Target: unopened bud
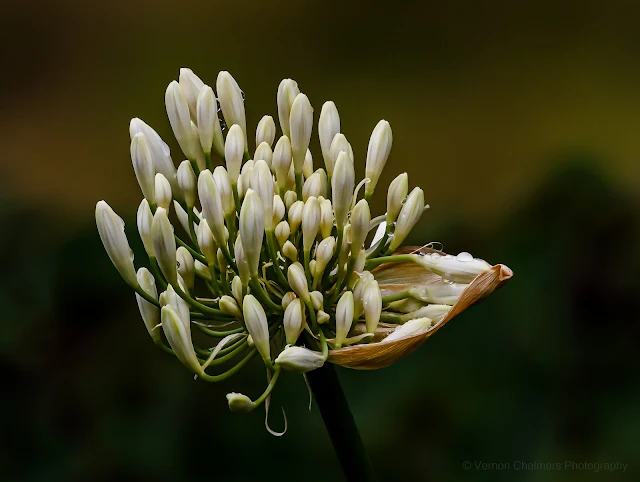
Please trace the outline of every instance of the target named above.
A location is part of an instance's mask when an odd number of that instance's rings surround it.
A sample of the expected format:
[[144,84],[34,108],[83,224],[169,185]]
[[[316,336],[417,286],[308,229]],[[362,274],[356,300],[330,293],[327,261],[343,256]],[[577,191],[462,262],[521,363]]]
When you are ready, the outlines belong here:
[[317,197],[325,197],[327,194],[327,177],[325,171],[319,168],[317,171],[307,178],[303,186],[302,195],[303,193],[303,201],[306,201],[310,196]]
[[190,252],[184,247],[180,246],[176,252],[176,256],[178,267],[178,272],[185,282],[186,286],[189,291],[192,291],[194,284],[195,268],[194,259]]
[[247,286],[249,282],[251,276],[251,272],[249,264],[246,257],[242,240],[241,236],[238,236],[235,241],[234,250],[235,258],[238,269],[238,273],[242,282],[243,286]]
[[226,169],[222,166],[218,166],[214,169],[213,176],[222,204],[222,209],[226,217],[235,214],[235,204],[233,192],[230,180]]
[[318,124],[318,131],[322,153],[327,171],[331,175],[333,171],[335,158],[332,158],[330,154],[331,144],[336,134],[340,133],[340,118],[335,104],[331,100],[324,103],[321,111]]
[[295,201],[291,206],[288,213],[288,219],[292,234],[295,233],[298,229],[302,221],[304,206],[306,205],[301,201]]
[[312,304],[315,310],[321,310],[323,307],[323,296],[321,292],[319,291],[314,291],[310,293]]
[[296,174],[301,174],[303,169],[306,154],[309,146],[313,121],[313,110],[306,94],[300,93],[296,97],[292,105],[289,122],[290,128],[290,137],[293,155],[294,170]]
[[401,209],[396,223],[396,227],[389,247],[391,251],[395,251],[403,242],[420,218],[424,209],[424,194],[421,188],[416,187],[411,192]]
[[212,174],[208,169],[200,172],[198,179],[198,192],[202,209],[202,213],[203,217],[207,222],[217,244],[220,246],[226,245],[226,232],[224,224],[224,212],[222,206],[222,201]]
[[392,134],[390,125],[386,120],[381,120],[374,129],[369,142],[366,162],[365,175],[370,181],[365,188],[365,197],[369,198],[373,193],[381,173],[387,161],[392,145]]
[[363,293],[363,300],[362,300],[366,323],[367,333],[374,333],[378,325],[380,318],[382,307],[382,296],[377,281],[371,281],[367,283]]
[[242,317],[242,314],[235,299],[232,297],[227,295],[223,295],[219,300],[219,304],[220,310],[235,317],[240,318]]
[[282,221],[276,226],[275,231],[275,236],[278,241],[280,246],[283,246],[287,241],[289,237],[290,233],[290,229],[289,225],[286,221]]
[[462,252],[456,256],[448,255],[442,256],[437,253],[433,253],[422,256],[418,255],[413,255],[416,262],[420,264],[428,270],[441,276],[447,281],[459,283],[469,283],[475,279],[481,273],[491,268],[490,264],[483,260],[478,258],[474,258],[470,253]]
[[242,167],[240,176],[239,177],[237,185],[239,197],[243,198],[246,193],[249,189],[253,189],[254,181],[254,160],[248,160]]
[[176,244],[174,236],[174,230],[168,218],[167,211],[161,207],[156,210],[153,218],[152,227],[152,233],[154,253],[159,266],[163,274],[169,283],[173,285],[177,285],[177,272],[176,249]]
[[274,174],[275,172],[277,182],[280,189],[284,189],[287,183],[288,174],[292,164],[292,153],[290,139],[286,136],[281,136],[275,146],[272,158],[272,167]]
[[156,204],[160,207],[164,208],[168,211],[171,205],[172,197],[171,187],[168,181],[164,175],[158,172],[155,177],[155,186]]
[[151,229],[153,217],[149,204],[146,198],[143,199],[139,206],[137,213],[137,225],[139,234],[146,252],[149,257],[154,257]]
[[254,190],[249,190],[246,195],[242,204],[239,221],[239,229],[242,239],[242,243],[249,267],[252,276],[257,276],[261,250],[264,236],[265,217],[262,203],[258,194]]
[[284,202],[287,210],[289,210],[293,204],[297,201],[297,195],[295,191],[288,190],[290,191],[286,191],[284,198]]
[[297,249],[294,244],[290,241],[286,241],[282,247],[282,252],[284,256],[292,261],[296,261],[298,256]]
[[254,165],[254,169],[255,189],[260,198],[263,210],[263,222],[265,230],[271,232],[273,229],[273,206],[274,186],[272,174],[267,164],[264,160],[257,160]]
[[214,238],[212,233],[206,220],[202,219],[200,222],[197,229],[197,240],[200,250],[205,257],[208,263],[211,264],[215,262],[216,258],[216,250]]
[[387,207],[386,220],[388,224],[395,222],[401,209],[408,192],[408,177],[407,173],[402,173],[395,178],[389,185],[387,197]]
[[340,152],[345,152],[350,159],[353,164],[354,162],[354,156],[352,147],[345,136],[341,133],[337,133],[334,137],[331,143],[330,150],[330,158],[333,162],[331,172],[327,171],[331,177],[335,168],[335,164],[337,161]]
[[342,229],[345,223],[352,199],[354,189],[355,175],[353,163],[346,153],[343,150],[339,155],[336,162],[334,174],[332,177],[332,201],[335,218],[338,229]]
[[279,195],[275,194],[273,197],[273,226],[277,225],[283,218],[285,213],[285,207],[284,203],[282,199]]
[[231,291],[233,296],[237,302],[240,307],[242,305],[243,293],[243,284],[241,279],[237,274],[233,279],[231,285]]
[[293,103],[296,97],[300,92],[297,83],[291,79],[283,79],[279,85],[277,95],[277,100],[279,120],[282,131],[288,138],[290,133],[290,115]]
[[[176,169],[170,155],[170,150],[167,144],[161,138],[155,130],[139,118],[132,118],[130,124],[129,130],[131,141],[138,133],[142,133],[146,137],[155,169],[155,172],[162,172],[171,184],[173,188],[177,188],[176,175]],[[149,182],[154,182],[153,177]]]
[[287,344],[295,344],[303,330],[305,319],[305,308],[300,298],[293,298],[286,307],[283,318],[283,323],[286,341]]
[[217,100],[212,88],[207,85],[203,85],[199,92],[197,99],[197,124],[200,142],[202,148],[204,153],[210,154],[213,148],[219,156],[224,156],[224,140],[218,116]]
[[296,373],[304,373],[322,367],[325,361],[322,353],[316,352],[303,347],[295,346],[286,347],[275,360],[276,366],[280,367],[284,370]]
[[321,310],[319,311],[318,311],[316,315],[317,323],[319,324],[323,324],[329,321],[330,319],[330,315],[325,312]]
[[321,237],[326,238],[330,236],[332,232],[334,220],[333,207],[331,201],[328,199],[323,199],[320,204],[321,211],[321,215],[320,228]]
[[[242,131],[243,147],[247,145],[245,107],[242,92],[238,84],[229,72],[221,71],[218,75],[216,85],[216,89],[220,106],[225,120],[228,126],[238,125]],[[228,169],[233,181],[238,178],[232,175],[231,169]]]
[[190,69],[181,67],[179,75],[179,84],[189,107],[190,114],[192,119],[196,120],[196,108],[198,95],[204,84],[200,78]]
[[398,326],[395,330],[384,339],[383,342],[388,342],[395,341],[399,339],[424,333],[432,326],[432,319],[422,317],[410,320],[403,324]]
[[240,173],[245,147],[244,135],[241,127],[234,123],[229,129],[225,142],[225,159],[229,176],[232,184],[236,184]]
[[178,184],[182,192],[188,208],[194,208],[197,192],[197,180],[191,164],[187,159],[178,166],[177,177]]
[[193,129],[188,105],[184,95],[180,86],[177,81],[172,81],[167,88],[165,95],[166,108],[170,123],[176,139],[186,157],[190,160],[196,160],[198,152],[201,148],[198,136],[197,131]]
[[290,291],[286,293],[282,297],[281,301],[281,305],[284,310],[286,310],[290,303],[297,298],[297,297],[294,292]]
[[362,248],[370,227],[370,218],[371,220],[369,205],[364,198],[357,203],[352,212],[350,217],[351,231],[351,248],[352,256],[356,256]]
[[307,149],[303,165],[302,171],[304,178],[308,178],[312,175],[314,171],[313,166],[313,158],[310,149]]
[[100,237],[109,257],[116,268],[125,281],[132,287],[137,287],[138,283],[133,262],[134,257],[133,252],[130,247],[124,231],[124,222],[111,208],[105,201],[99,201],[96,206],[95,214],[97,227]]
[[256,146],[260,146],[265,141],[270,148],[272,146],[275,139],[276,131],[276,126],[272,116],[265,115],[261,119],[258,124],[256,131]]
[[254,344],[262,357],[266,361],[270,360],[270,346],[269,329],[266,315],[264,309],[255,297],[249,294],[243,298],[243,313],[245,324],[250,335],[252,336]]
[[356,256],[356,258],[354,264],[354,274],[363,272],[366,264],[366,254],[365,250],[361,249]]
[[250,398],[243,394],[234,392],[231,392],[226,395],[229,407],[231,412],[238,413],[248,413],[254,410],[256,406],[254,402]]
[[200,274],[201,277],[208,280],[211,280],[211,274],[209,269],[207,265],[203,263],[198,260],[195,260],[194,265],[195,271]]
[[307,281],[303,267],[298,263],[294,263],[288,267],[288,280],[289,284],[294,292],[306,303],[310,302],[310,293],[309,293]]
[[177,310],[171,305],[166,305],[162,307],[161,313],[162,327],[169,344],[176,356],[185,366],[198,375],[203,375],[203,370],[197,358],[191,339],[191,335],[189,327],[181,320]]
[[152,155],[147,138],[143,133],[138,133],[132,138],[130,151],[135,175],[144,197],[152,202],[155,202],[155,169]]
[[[161,340],[161,334],[158,326],[160,322],[160,308],[144,299],[143,297],[136,293],[136,298],[138,307],[147,330],[149,334],[156,343]],[[156,300],[158,299],[158,295],[154,277],[147,268],[143,267],[137,271],[137,279],[140,286],[149,296]]]
[[254,156],[254,160],[264,160],[267,164],[267,165],[271,170],[272,163],[273,153],[270,146],[267,142],[262,142],[256,149]]
[[310,251],[312,247],[319,230],[320,220],[320,206],[316,197],[310,197],[304,204],[302,216],[303,245],[303,249],[305,253]]
[[335,249],[336,242],[334,237],[327,237],[321,241],[316,249],[315,257],[316,259],[316,277],[323,273],[330,260],[332,259]]
[[336,308],[336,328],[335,347],[340,348],[345,341],[351,328],[354,317],[354,299],[352,291],[346,291],[341,297]]

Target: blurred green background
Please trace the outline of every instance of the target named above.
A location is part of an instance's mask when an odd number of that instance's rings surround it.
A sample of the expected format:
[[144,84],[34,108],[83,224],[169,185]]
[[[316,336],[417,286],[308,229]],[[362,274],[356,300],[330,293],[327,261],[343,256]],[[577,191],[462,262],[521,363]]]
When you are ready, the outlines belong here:
[[[513,280],[489,299],[460,316],[415,353],[390,368],[374,372],[338,371],[380,480],[579,481],[639,480],[640,388],[637,372],[639,334],[637,274],[640,268],[640,36],[637,2],[368,2],[224,2],[82,1],[32,2],[5,0],[2,4],[0,147],[0,381],[0,470],[3,480],[38,481],[249,480],[310,481],[343,480],[316,407],[307,413],[307,391],[301,376],[285,376],[275,395],[272,425],[280,428],[280,404],[288,411],[289,432],[278,439],[265,432],[261,411],[245,416],[228,413],[224,393],[235,390],[257,397],[266,383],[259,363],[218,387],[195,381],[182,366],[153,347],[138,314],[132,293],[117,275],[102,248],[92,219],[95,202],[105,198],[126,221],[133,236],[139,193],[129,158],[128,121],[136,115],[151,124],[172,147],[174,161],[181,161],[162,105],[166,86],[186,65],[213,86],[218,69],[231,71],[247,95],[248,125],[254,127],[263,114],[277,115],[275,96],[280,78],[295,78],[318,112],[325,99],[337,102],[344,131],[354,147],[358,174],[362,174],[368,136],[380,117],[391,121],[395,144],[380,186],[407,170],[411,185],[423,186],[430,207],[409,242],[441,241],[448,252],[466,250],[493,263],[503,262],[516,272]],[[619,462],[627,465],[626,473],[564,469],[565,460],[580,463]],[[516,470],[517,462],[562,463],[563,470]],[[478,470],[474,463],[510,463],[511,470]],[[373,204],[376,214],[385,210],[382,190]],[[138,261],[143,260],[140,241],[134,241]],[[314,135],[315,164],[322,162]]]

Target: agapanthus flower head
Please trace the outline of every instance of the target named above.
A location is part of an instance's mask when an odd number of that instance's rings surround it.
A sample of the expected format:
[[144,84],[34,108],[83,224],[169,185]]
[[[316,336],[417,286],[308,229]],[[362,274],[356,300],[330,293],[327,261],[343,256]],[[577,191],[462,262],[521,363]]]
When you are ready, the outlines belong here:
[[[372,369],[387,366],[410,352],[453,317],[503,284],[513,273],[504,265],[493,266],[465,252],[454,256],[427,247],[399,248],[426,210],[424,191],[417,186],[410,191],[407,173],[400,174],[385,188],[379,186],[382,171],[391,161],[392,133],[390,123],[382,119],[373,130],[365,159],[365,179],[356,180],[353,150],[342,130],[336,103],[325,101],[319,114],[317,132],[322,150],[315,158],[309,149],[314,123],[314,110],[310,100],[290,78],[282,81],[276,94],[280,133],[272,116],[263,115],[254,134],[247,131],[244,95],[231,73],[219,72],[214,90],[188,69],[181,69],[179,80],[170,82],[165,97],[168,118],[182,152],[177,154],[177,170],[168,146],[152,128],[136,117],[130,123],[131,155],[134,171],[144,198],[138,208],[137,223],[149,263],[135,272],[133,255],[124,232],[124,222],[103,200],[96,205],[96,223],[107,253],[124,279],[135,291],[143,321],[154,342],[176,356],[198,378],[215,383],[241,371],[257,354],[269,373],[267,390],[254,400],[239,392],[227,396],[232,411],[250,411],[269,399],[281,371],[308,372],[330,362],[358,369]],[[387,213],[371,213],[373,195],[387,193]]]

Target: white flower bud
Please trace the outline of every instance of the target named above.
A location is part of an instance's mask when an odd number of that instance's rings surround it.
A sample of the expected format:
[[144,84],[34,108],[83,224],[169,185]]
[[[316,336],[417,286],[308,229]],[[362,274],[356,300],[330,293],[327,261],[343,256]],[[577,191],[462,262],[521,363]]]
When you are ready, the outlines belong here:
[[235,214],[235,207],[236,209],[231,183],[226,169],[222,166],[218,166],[214,169],[213,176],[222,204],[222,209],[226,217]]
[[290,115],[293,103],[296,97],[300,92],[297,83],[291,79],[283,79],[279,85],[277,95],[277,100],[279,120],[282,131],[288,138],[290,133]]
[[220,246],[226,245],[226,232],[224,222],[224,213],[222,205],[222,201],[212,174],[208,169],[200,172],[198,179],[198,192],[202,209],[202,213],[203,217],[207,222],[217,244]]
[[402,207],[396,223],[396,227],[389,247],[391,251],[395,251],[405,239],[420,218],[424,209],[424,194],[421,188],[416,187],[410,193],[405,203]]
[[153,161],[152,154],[146,136],[142,133],[138,133],[132,138],[130,150],[135,175],[144,197],[155,203],[155,167]]
[[225,159],[229,176],[233,185],[237,183],[242,164],[245,147],[245,143],[241,127],[236,124],[232,124],[228,131],[225,143]]
[[444,280],[438,283],[431,283],[427,285],[419,285],[412,288],[409,291],[410,296],[424,302],[438,304],[444,304],[453,306],[458,300],[462,292],[470,285],[463,283],[458,283],[448,282]]
[[234,298],[240,307],[242,305],[243,295],[243,284],[240,276],[236,275],[233,279],[231,285],[231,291]]
[[155,192],[156,198],[155,200],[158,206],[163,208],[168,211],[171,205],[172,197],[171,187],[168,181],[164,175],[158,172],[155,177]]
[[335,158],[332,158],[330,154],[331,144],[336,134],[340,133],[340,118],[335,104],[331,100],[324,103],[321,111],[318,124],[318,129],[319,137],[322,153],[327,171],[330,176],[333,171]]
[[162,327],[169,344],[176,356],[185,366],[198,375],[202,375],[203,371],[201,366],[198,361],[191,339],[191,335],[189,327],[184,324],[179,315],[177,310],[171,305],[164,305],[161,311]]
[[211,280],[211,274],[207,265],[203,263],[198,260],[195,260],[194,267],[195,267],[195,271],[199,273],[202,277],[208,280]]
[[270,148],[272,146],[275,139],[276,131],[276,126],[272,116],[265,115],[261,119],[258,124],[256,131],[256,146],[260,146],[265,141]]
[[189,306],[183,298],[178,295],[174,288],[170,285],[168,285],[166,291],[161,294],[159,300],[161,306],[170,305],[176,309],[180,319],[185,326],[190,330],[190,315]]
[[198,96],[199,93],[204,84],[198,76],[194,74],[192,70],[187,68],[181,68],[179,75],[179,84],[189,107],[190,114],[192,119],[196,120],[196,108]]
[[441,322],[446,316],[452,308],[450,305],[428,304],[408,313],[405,314],[400,317],[400,322],[403,323],[413,319],[427,317],[432,321],[432,325]]
[[251,275],[250,267],[246,257],[242,240],[241,236],[237,236],[234,246],[235,259],[238,269],[238,273],[242,282],[243,286],[247,286],[249,282]]
[[219,300],[219,304],[220,310],[235,317],[240,318],[242,317],[242,314],[235,299],[232,297],[227,295],[223,295]]
[[386,219],[387,223],[393,223],[397,218],[408,192],[408,177],[407,173],[402,173],[395,178],[389,185],[387,197],[387,208]]
[[324,199],[320,202],[321,214],[320,229],[321,237],[326,238],[330,236],[332,232],[334,220],[333,207],[331,201],[328,199]]
[[304,160],[303,167],[302,171],[304,178],[309,178],[313,173],[314,172],[313,167],[313,158],[310,149],[307,149]]
[[211,264],[215,263],[216,257],[216,249],[213,235],[206,220],[202,219],[199,224],[196,232],[197,240],[200,250],[205,257],[208,263]]
[[353,256],[356,256],[362,248],[370,227],[370,211],[368,202],[364,199],[361,199],[356,205],[352,211],[350,219],[351,229],[351,251]]
[[429,330],[432,324],[432,320],[428,318],[416,318],[396,327],[396,329],[383,340],[382,343],[387,342],[395,341],[399,339],[423,333]]
[[177,178],[178,184],[184,196],[187,207],[192,208],[195,204],[197,185],[196,177],[190,162],[186,160],[179,165],[177,173]]
[[277,225],[283,218],[285,213],[285,207],[284,203],[282,199],[279,195],[275,194],[273,197],[273,226]]
[[325,197],[327,194],[327,179],[325,171],[321,169],[319,169],[308,178],[304,183],[302,192],[303,196],[303,201],[307,201],[308,198],[312,196],[317,197]]
[[291,107],[290,120],[289,119],[290,131],[290,137],[293,155],[294,170],[296,174],[301,174],[305,160],[306,154],[309,146],[313,122],[313,109],[306,94],[300,93],[296,97]]
[[195,273],[195,266],[194,259],[190,252],[185,247],[179,246],[176,252],[176,258],[178,266],[178,272],[183,279],[189,292],[193,290]]
[[151,229],[153,217],[149,204],[146,198],[143,199],[139,206],[137,213],[137,225],[139,234],[146,252],[149,257],[154,257]]
[[242,167],[240,175],[238,181],[238,194],[240,198],[243,198],[247,191],[253,188],[254,180],[254,160],[248,160]]
[[264,236],[265,217],[262,203],[258,194],[254,190],[249,190],[246,195],[243,201],[240,213],[239,222],[239,229],[245,254],[250,270],[252,276],[257,276],[261,249]]
[[336,222],[338,229],[343,229],[353,196],[354,189],[355,175],[353,163],[346,153],[343,151],[338,156],[335,166],[335,170],[332,179],[332,201]]
[[[129,129],[131,140],[140,132],[146,137],[153,161],[155,172],[161,172],[169,181],[174,189],[177,188],[176,175],[176,169],[171,158],[169,147],[161,138],[154,129],[138,118],[132,118]],[[152,177],[151,182],[154,182]]]
[[367,283],[364,290],[362,299],[367,331],[369,333],[374,333],[378,325],[382,309],[382,296],[377,281],[374,280]]
[[312,259],[312,260],[309,261],[309,271],[312,277],[315,277],[316,261]]
[[229,407],[231,412],[238,413],[248,413],[254,410],[256,406],[254,402],[250,398],[243,394],[234,392],[231,392],[226,395]]
[[[160,308],[144,299],[143,297],[136,293],[136,298],[138,307],[147,330],[149,334],[156,343],[161,340],[161,334],[158,326],[160,322]],[[158,300],[158,295],[154,277],[147,268],[143,267],[137,271],[137,279],[140,286],[148,295],[154,299]]]
[[314,291],[310,293],[312,304],[315,310],[321,310],[323,307],[323,296],[321,292],[319,291]]
[[[187,212],[181,206],[178,201],[174,200],[173,204],[176,215],[180,224],[186,233],[190,233],[189,228],[189,221]],[[194,206],[193,211],[198,220],[201,219],[200,213]],[[194,220],[194,229],[197,229],[197,224]]]
[[226,273],[228,269],[228,263],[221,249],[222,248],[218,248],[216,252],[216,256],[219,269],[222,273]]
[[254,160],[258,161],[259,160],[264,160],[269,168],[271,170],[273,154],[270,146],[266,142],[262,142],[256,149],[254,157]]
[[290,303],[297,298],[294,292],[290,291],[284,294],[282,298],[281,303],[283,309],[286,310]]
[[316,277],[323,273],[326,267],[333,256],[335,249],[336,241],[334,237],[327,237],[321,241],[316,249],[315,257],[316,259]]
[[283,246],[287,241],[289,237],[290,233],[290,229],[289,225],[286,221],[282,221],[276,226],[275,231],[275,236],[278,241],[280,246]]
[[301,201],[296,201],[290,206],[288,214],[288,219],[292,234],[295,233],[298,229],[302,221],[304,206],[306,205]]
[[478,258],[474,258],[470,253],[462,252],[456,256],[448,255],[443,256],[436,253],[429,254],[422,256],[418,255],[414,255],[415,260],[428,270],[441,276],[448,281],[459,283],[469,283],[475,279],[481,273],[491,268],[490,264],[483,260]]
[[[243,146],[247,146],[246,125],[245,109],[242,92],[238,84],[229,72],[221,71],[218,75],[216,84],[216,88],[221,109],[227,125],[231,126],[235,124],[241,128],[243,141]],[[229,167],[229,172],[232,177],[232,183],[237,177],[233,177],[232,171]]]
[[216,98],[212,88],[207,85],[203,85],[199,92],[197,99],[197,113],[196,117],[199,136],[201,146],[204,153],[210,154],[213,149],[220,157],[224,156],[224,138],[222,132],[218,115]]
[[186,157],[190,160],[196,160],[198,152],[201,148],[197,132],[193,130],[189,109],[187,102],[180,86],[177,81],[172,81],[169,85],[166,91],[165,98],[166,108],[170,123],[176,139]]
[[354,302],[354,320],[360,317],[364,311],[363,302],[363,297],[365,289],[368,283],[373,280],[373,276],[368,272],[362,272],[358,280],[355,284],[353,288]]
[[390,125],[386,120],[381,120],[374,129],[369,142],[366,162],[365,175],[370,181],[365,188],[365,197],[369,198],[373,193],[381,173],[387,161],[392,145],[392,134]]
[[294,292],[306,303],[310,302],[310,294],[308,288],[308,284],[302,264],[296,262],[289,266],[288,271],[288,282]]
[[249,333],[253,339],[254,344],[262,357],[266,361],[270,360],[270,344],[269,329],[266,315],[264,310],[260,303],[254,296],[249,294],[243,298],[243,312],[245,324]]
[[177,273],[176,244],[174,236],[174,230],[168,218],[167,211],[161,207],[156,210],[153,218],[152,227],[153,248],[157,262],[163,274],[169,283],[173,285],[177,285]]
[[190,124],[193,132],[194,137],[199,141],[193,145],[193,149],[195,154],[195,159],[197,166],[198,170],[204,170],[206,167],[206,161],[204,153],[200,144],[200,137],[198,129],[195,123],[192,120]]
[[272,169],[276,177],[279,188],[283,189],[286,186],[288,174],[292,164],[292,154],[291,145],[288,137],[282,135],[275,146],[272,158]]
[[286,241],[282,247],[282,251],[283,255],[292,261],[296,261],[298,256],[297,249],[294,244],[290,241]]
[[289,210],[293,204],[297,201],[297,194],[293,191],[286,191],[284,199],[284,202],[287,210]]
[[325,312],[321,310],[319,311],[318,311],[316,315],[317,323],[319,324],[323,324],[329,321],[330,319],[330,315]]
[[295,346],[291,346],[284,349],[276,359],[275,364],[284,370],[296,373],[304,373],[322,367],[325,361],[322,353],[316,352],[303,347]]
[[300,298],[295,298],[286,306],[283,318],[283,323],[286,341],[287,344],[295,344],[303,329],[305,321],[305,308]]
[[352,163],[354,163],[354,156],[352,147],[345,136],[341,132],[335,135],[330,147],[330,152],[329,154],[332,161],[332,168],[331,173],[328,169],[327,171],[331,177],[335,168],[335,164],[340,153],[344,151],[348,156],[351,160]]
[[336,328],[335,347],[340,348],[345,342],[351,327],[354,317],[354,299],[352,291],[346,291],[341,297],[336,308]]
[[263,160],[256,160],[254,166],[255,190],[259,196],[263,207],[263,221],[265,230],[271,232],[273,229],[273,207],[274,185],[272,175],[267,163]]
[[303,246],[304,252],[309,252],[312,247],[319,230],[320,220],[320,206],[316,197],[310,197],[304,204],[302,216]]
[[366,252],[362,248],[356,256],[356,259],[354,263],[354,274],[363,272],[366,264]]
[[125,281],[132,287],[137,287],[138,283],[133,262],[134,257],[133,252],[130,247],[124,229],[124,222],[111,208],[105,201],[99,201],[96,206],[95,214],[97,227],[100,237],[109,257],[116,268]]

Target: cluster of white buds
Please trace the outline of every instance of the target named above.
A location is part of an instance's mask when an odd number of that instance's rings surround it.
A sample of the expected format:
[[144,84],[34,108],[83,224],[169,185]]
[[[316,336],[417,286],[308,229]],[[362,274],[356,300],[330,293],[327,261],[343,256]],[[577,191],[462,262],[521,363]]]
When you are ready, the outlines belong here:
[[[178,81],[170,82],[165,97],[168,118],[185,160],[176,168],[168,146],[151,127],[136,117],[130,123],[131,153],[134,171],[144,197],[137,212],[138,229],[150,264],[135,271],[133,255],[124,232],[124,222],[103,200],[96,205],[96,223],[107,254],[126,282],[134,289],[145,326],[155,343],[174,355],[201,379],[215,382],[232,376],[258,354],[271,374],[268,389],[255,401],[237,392],[228,395],[230,409],[249,412],[269,397],[281,371],[306,372],[323,366],[332,350],[359,344],[383,343],[424,332],[444,318],[465,287],[490,265],[464,252],[457,256],[434,254],[395,254],[426,208],[422,188],[409,189],[407,173],[400,174],[387,188],[387,213],[372,218],[370,203],[391,150],[392,136],[390,124],[382,119],[373,130],[366,155],[365,180],[356,182],[354,153],[342,129],[336,104],[326,101],[321,110],[317,127],[321,149],[321,163],[309,151],[315,114],[309,99],[290,78],[282,81],[276,94],[281,136],[272,117],[264,116],[256,128],[254,149],[247,143],[254,135],[247,132],[244,95],[229,72],[219,72],[214,90],[188,69],[181,69]],[[397,293],[370,271],[383,262],[410,262],[437,279]],[[379,337],[379,324],[385,324],[387,339]],[[215,376],[206,371],[226,367]]]

